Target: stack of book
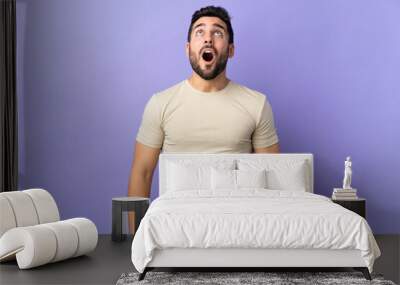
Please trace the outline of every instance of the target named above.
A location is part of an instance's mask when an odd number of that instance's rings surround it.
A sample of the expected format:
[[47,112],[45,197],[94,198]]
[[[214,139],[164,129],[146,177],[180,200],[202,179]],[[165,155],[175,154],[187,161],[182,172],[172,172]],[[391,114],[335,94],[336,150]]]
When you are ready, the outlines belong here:
[[349,189],[334,188],[333,194],[332,195],[332,199],[337,200],[354,200],[358,199],[357,195],[357,191],[355,188]]

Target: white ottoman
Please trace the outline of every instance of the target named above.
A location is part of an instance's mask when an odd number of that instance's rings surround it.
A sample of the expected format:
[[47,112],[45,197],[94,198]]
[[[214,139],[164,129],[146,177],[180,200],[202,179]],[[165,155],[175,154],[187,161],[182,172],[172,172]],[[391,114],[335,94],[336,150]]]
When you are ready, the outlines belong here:
[[18,265],[20,269],[27,269],[45,264],[83,255],[95,249],[98,239],[98,233],[95,224],[91,221],[85,218],[77,218],[61,221],[59,221],[59,214],[57,206],[52,196],[46,190],[40,189],[29,189],[31,190],[7,192],[0,193],[0,262],[16,258]]

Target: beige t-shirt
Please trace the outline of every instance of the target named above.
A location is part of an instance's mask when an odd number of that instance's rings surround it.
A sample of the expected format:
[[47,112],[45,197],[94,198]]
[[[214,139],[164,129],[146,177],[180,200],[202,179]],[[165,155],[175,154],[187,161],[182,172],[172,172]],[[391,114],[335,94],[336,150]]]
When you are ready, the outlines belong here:
[[154,94],[149,100],[146,105],[136,139],[139,143],[155,148],[161,148],[163,152],[200,153],[253,153],[253,148],[268,147],[278,142],[272,110],[266,96],[261,93],[231,81],[224,89],[214,92],[203,92],[196,89],[187,80],[185,80],[161,92]]

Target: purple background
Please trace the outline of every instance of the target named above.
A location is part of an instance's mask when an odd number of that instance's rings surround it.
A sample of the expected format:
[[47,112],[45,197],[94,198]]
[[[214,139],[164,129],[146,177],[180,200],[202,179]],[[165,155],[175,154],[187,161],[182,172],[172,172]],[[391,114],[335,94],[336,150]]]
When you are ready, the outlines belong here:
[[[53,0],[17,0],[18,56],[18,90],[20,129],[20,188],[43,187],[51,192],[58,203],[62,218],[84,216],[93,220],[101,233],[111,232],[111,197],[126,196],[134,144],[145,104],[153,93],[164,89],[188,77],[192,72],[184,51],[187,31],[192,13],[199,8],[211,4],[224,6],[230,12],[235,33],[236,55],[228,64],[228,77],[237,82],[267,94],[273,108],[282,152],[312,152],[315,156],[315,193],[330,195],[333,187],[341,186],[344,158],[350,154],[353,159],[353,185],[367,201],[368,220],[375,233],[400,233],[399,149],[400,131],[400,82],[400,2],[395,0],[289,1],[147,1]],[[152,198],[158,196],[158,171],[153,179]]]

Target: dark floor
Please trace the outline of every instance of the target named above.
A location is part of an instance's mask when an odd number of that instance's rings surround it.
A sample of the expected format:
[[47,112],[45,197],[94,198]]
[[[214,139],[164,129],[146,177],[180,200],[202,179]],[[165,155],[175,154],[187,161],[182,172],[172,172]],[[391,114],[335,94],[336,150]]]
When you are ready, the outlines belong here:
[[[99,242],[96,250],[87,256],[83,256],[73,259],[63,261],[27,270],[19,270],[17,266],[16,262],[11,262],[0,264],[0,285],[13,284],[115,284],[121,274],[125,272],[135,271],[130,259],[130,252],[131,240],[127,240],[123,242],[119,243],[112,242],[109,235],[100,235]],[[377,235],[376,239],[382,252],[382,256],[375,262],[374,272],[384,274],[385,278],[393,281],[398,285],[400,277],[400,235]]]

